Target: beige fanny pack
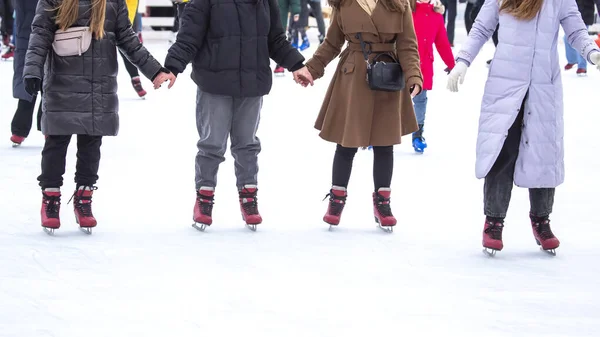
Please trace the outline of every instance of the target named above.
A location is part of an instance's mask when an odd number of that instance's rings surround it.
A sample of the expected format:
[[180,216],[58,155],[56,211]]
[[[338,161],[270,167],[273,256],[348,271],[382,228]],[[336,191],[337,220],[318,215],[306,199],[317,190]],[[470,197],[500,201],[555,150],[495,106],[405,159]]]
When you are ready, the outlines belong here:
[[89,29],[89,27],[72,27],[65,30],[59,30],[55,33],[55,37],[52,45],[55,53],[59,56],[80,56],[88,50],[91,44],[92,34]]

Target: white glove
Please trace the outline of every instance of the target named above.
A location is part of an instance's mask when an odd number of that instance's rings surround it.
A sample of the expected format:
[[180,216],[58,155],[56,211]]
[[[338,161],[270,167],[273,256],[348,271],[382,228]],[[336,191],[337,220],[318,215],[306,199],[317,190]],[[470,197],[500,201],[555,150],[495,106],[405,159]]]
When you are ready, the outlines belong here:
[[597,69],[600,70],[600,52],[595,51],[591,53],[589,57],[593,64],[596,65]]
[[458,87],[459,79],[461,85],[463,84],[468,67],[464,62],[458,61],[448,76],[448,80],[447,89],[453,92],[458,92]]

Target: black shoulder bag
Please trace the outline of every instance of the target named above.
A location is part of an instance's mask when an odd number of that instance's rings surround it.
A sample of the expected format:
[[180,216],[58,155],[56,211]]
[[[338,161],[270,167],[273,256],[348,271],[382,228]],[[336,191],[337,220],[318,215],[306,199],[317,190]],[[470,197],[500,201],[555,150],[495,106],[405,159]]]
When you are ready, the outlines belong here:
[[[364,58],[367,65],[367,81],[371,90],[393,92],[400,91],[405,88],[405,79],[403,71],[399,63],[393,53],[387,52],[377,53],[373,60],[369,62],[369,56],[372,52],[370,46],[368,52],[365,45],[370,44],[363,41],[361,32],[355,35],[359,39]],[[393,60],[393,62],[387,62],[379,60],[383,56],[387,56]]]

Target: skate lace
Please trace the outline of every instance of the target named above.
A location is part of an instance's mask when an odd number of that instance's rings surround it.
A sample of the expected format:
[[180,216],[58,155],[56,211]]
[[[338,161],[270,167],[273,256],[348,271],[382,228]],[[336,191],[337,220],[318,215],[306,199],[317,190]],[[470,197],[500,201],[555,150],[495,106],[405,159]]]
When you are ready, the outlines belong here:
[[197,202],[199,206],[200,210],[203,215],[212,216],[212,212],[214,201],[214,196],[207,196],[197,193]]
[[44,195],[44,202],[46,205],[46,216],[49,218],[54,218],[58,217],[59,212],[60,208],[60,196],[49,196],[45,194]]
[[549,219],[545,219],[541,221],[536,221],[535,224],[536,231],[542,240],[544,240],[551,239],[555,237],[553,233],[550,228],[550,221]]
[[384,217],[394,216],[392,214],[390,203],[390,198],[386,198],[381,195],[381,194],[377,193],[376,198],[376,207],[379,213]]
[[246,192],[242,191],[239,195],[239,198],[243,200],[244,199],[248,199],[247,201],[243,202],[242,203],[242,207],[245,213],[249,215],[254,215],[258,214],[258,210],[256,192]]
[[345,196],[337,196],[334,194],[330,192],[325,196],[324,201],[328,196],[329,198],[329,208],[330,206],[329,213],[332,215],[336,216],[340,215],[343,210],[344,206],[345,206],[346,198]]
[[[77,211],[84,217],[93,217],[91,204],[92,202],[92,196],[77,195],[80,190],[76,190],[67,203],[69,203],[74,199],[74,206]],[[93,191],[97,190],[97,186],[85,186],[90,188]]]
[[491,239],[496,240],[502,240],[502,231],[504,226],[502,223],[489,221],[488,224],[489,225],[484,231],[484,233],[488,234]]

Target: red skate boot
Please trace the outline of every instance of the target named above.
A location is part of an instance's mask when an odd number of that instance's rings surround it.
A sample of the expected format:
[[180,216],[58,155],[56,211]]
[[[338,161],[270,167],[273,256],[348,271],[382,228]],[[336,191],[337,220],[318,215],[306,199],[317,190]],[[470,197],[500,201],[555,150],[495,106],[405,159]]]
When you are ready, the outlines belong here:
[[379,190],[373,194],[374,215],[376,223],[378,223],[380,228],[386,231],[391,232],[393,231],[393,227],[396,225],[397,221],[395,217],[393,216],[390,205],[391,188],[379,188]]
[[504,226],[503,219],[497,218],[486,217],[483,233],[483,239],[482,244],[484,248],[484,253],[490,256],[494,256],[497,251],[501,251],[503,249],[502,232]]
[[97,224],[97,222],[93,215],[91,205],[92,201],[92,197],[93,191],[97,189],[96,187],[92,186],[79,186],[77,190],[73,194],[72,198],[74,202],[74,210],[76,222],[80,227],[83,232],[87,234],[92,234],[92,230]]
[[45,232],[51,235],[54,235],[54,230],[60,228],[60,219],[59,214],[61,201],[60,203],[61,194],[59,188],[47,188],[43,190],[43,198],[41,210],[41,224]]
[[20,146],[25,139],[25,137],[22,137],[14,134],[10,137],[10,141],[14,144],[11,146],[16,147]]
[[140,78],[139,76],[132,78],[132,85],[134,89],[137,93],[140,98],[144,98],[146,96],[147,92],[143,89]]
[[274,72],[275,76],[283,76],[285,73],[285,69],[281,66],[277,65],[275,69],[274,68]]
[[239,199],[242,216],[243,220],[246,222],[246,226],[251,230],[256,231],[256,226],[262,222],[262,218],[258,210],[257,201],[257,187],[254,185],[245,185],[239,193]]
[[9,44],[7,51],[3,54],[1,55],[1,59],[4,60],[14,59],[15,48],[15,46],[11,44]]
[[550,221],[548,216],[542,217],[538,217],[530,215],[531,222],[534,236],[537,244],[542,247],[541,249],[553,255],[556,255],[555,249],[559,247],[560,243],[558,239],[554,235],[550,227]]
[[323,218],[323,221],[330,225],[330,230],[332,226],[337,226],[340,222],[341,216],[346,202],[347,194],[346,188],[338,186],[333,186],[329,194],[326,195],[325,198],[329,197],[329,205],[326,213]]
[[196,202],[194,206],[194,212],[193,219],[195,223],[191,226],[201,231],[205,231],[206,227],[212,225],[212,212],[214,201],[214,188],[210,187],[201,187],[197,192]]

